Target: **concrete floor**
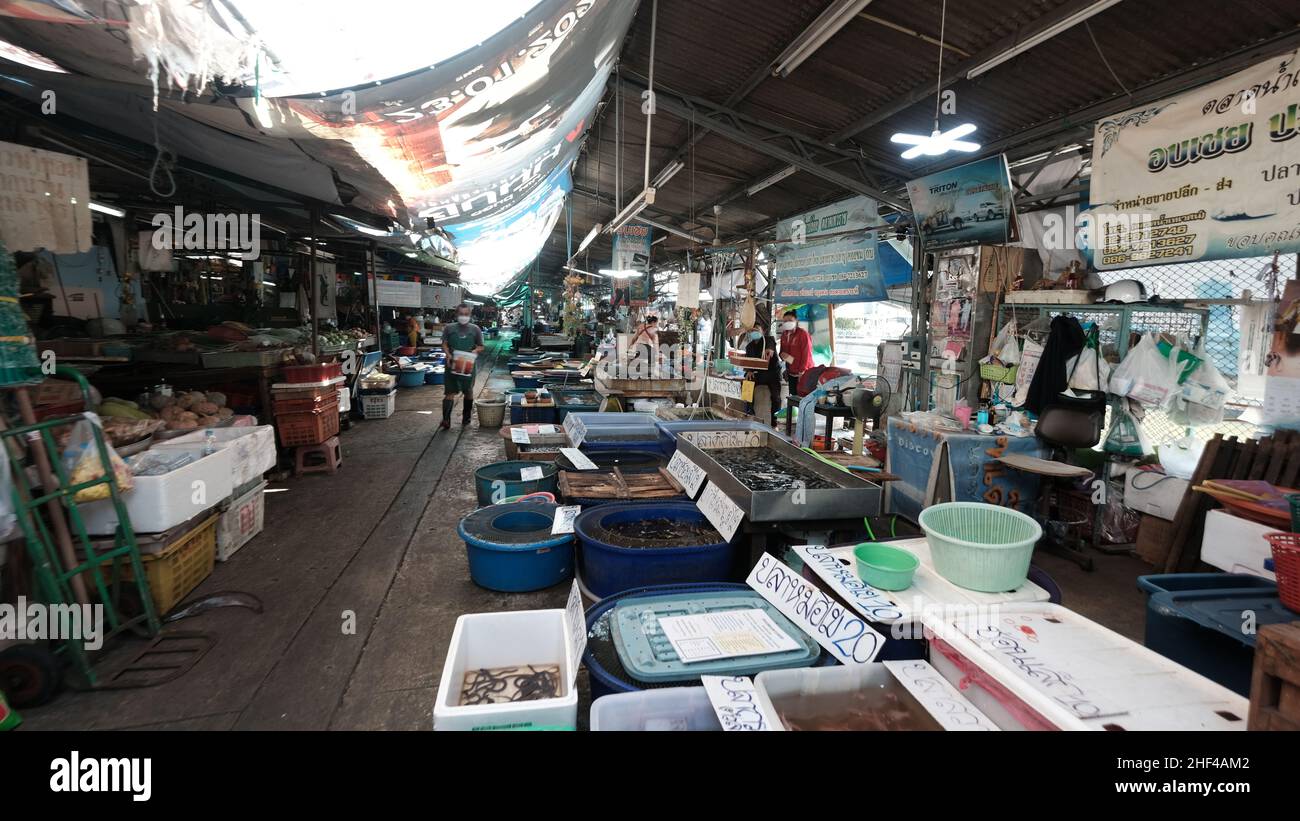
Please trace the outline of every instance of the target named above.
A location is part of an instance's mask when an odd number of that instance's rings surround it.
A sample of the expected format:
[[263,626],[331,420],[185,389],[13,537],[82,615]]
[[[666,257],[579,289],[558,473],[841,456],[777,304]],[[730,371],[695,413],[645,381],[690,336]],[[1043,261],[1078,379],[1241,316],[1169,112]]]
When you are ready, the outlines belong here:
[[[395,415],[387,420],[355,422],[342,436],[344,463],[338,474],[306,476],[271,485],[266,500],[266,529],[228,562],[220,564],[195,594],[240,590],[258,596],[265,605],[261,615],[243,608],[218,609],[177,623],[167,630],[205,631],[218,639],[214,648],[181,679],[156,687],[133,690],[64,693],[44,708],[24,710],[24,729],[428,729],[443,658],[457,617],[463,613],[564,606],[567,584],[533,594],[499,594],[479,588],[469,580],[464,544],[455,533],[458,520],[475,508],[473,469],[503,457],[499,431],[470,427],[439,431],[441,386],[399,390]],[[1144,620],[1144,599],[1134,584],[1147,565],[1129,556],[1098,556],[1093,574],[1049,555],[1034,558],[1062,587],[1064,604],[1140,642]],[[482,368],[476,389],[510,386],[502,355],[493,374]],[[109,670],[141,646],[138,640],[124,640],[100,663]],[[581,724],[587,715],[586,683],[582,680]],[[343,631],[349,614],[355,614],[355,633]]]

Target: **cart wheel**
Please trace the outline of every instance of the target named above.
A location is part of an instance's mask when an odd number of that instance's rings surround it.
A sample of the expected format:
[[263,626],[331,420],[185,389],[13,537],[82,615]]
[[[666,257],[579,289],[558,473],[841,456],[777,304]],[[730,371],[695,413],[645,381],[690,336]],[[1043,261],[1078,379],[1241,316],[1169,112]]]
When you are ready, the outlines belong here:
[[54,697],[62,683],[62,674],[58,661],[53,652],[41,645],[17,645],[0,653],[0,687],[10,704],[16,708],[36,707],[46,703]]

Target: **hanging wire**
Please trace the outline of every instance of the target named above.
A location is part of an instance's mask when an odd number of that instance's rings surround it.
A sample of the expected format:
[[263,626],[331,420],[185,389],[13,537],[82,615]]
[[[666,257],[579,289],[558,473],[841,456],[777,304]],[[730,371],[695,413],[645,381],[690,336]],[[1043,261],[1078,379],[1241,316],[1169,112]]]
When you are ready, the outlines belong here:
[[940,112],[942,89],[942,76],[946,22],[946,0],[943,0],[941,11],[941,23],[938,64],[938,76],[936,82],[936,101],[934,121],[934,131],[938,133],[939,129]]
[[[175,155],[161,145],[158,129],[158,115],[156,111],[153,118],[153,127],[154,145],[156,154],[148,176],[148,182],[153,193],[160,198],[168,198],[175,194],[177,187],[172,170],[175,163]],[[166,191],[160,190],[158,183],[160,174],[165,178],[169,187]]]

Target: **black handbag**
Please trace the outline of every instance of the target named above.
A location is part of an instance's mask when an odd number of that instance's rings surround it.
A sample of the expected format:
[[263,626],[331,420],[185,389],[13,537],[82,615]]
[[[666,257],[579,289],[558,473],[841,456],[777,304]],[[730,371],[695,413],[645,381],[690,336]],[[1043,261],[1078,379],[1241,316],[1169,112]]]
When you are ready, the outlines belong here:
[[1068,448],[1083,448],[1095,446],[1100,439],[1105,420],[1105,413],[1108,401],[1105,390],[1079,391],[1070,389],[1069,384],[1084,352],[1091,347],[1095,352],[1094,360],[1097,371],[1097,384],[1101,386],[1100,373],[1100,353],[1097,327],[1094,326],[1078,356],[1067,380],[1066,392],[1059,392],[1040,414],[1035,429],[1035,435],[1050,446]]

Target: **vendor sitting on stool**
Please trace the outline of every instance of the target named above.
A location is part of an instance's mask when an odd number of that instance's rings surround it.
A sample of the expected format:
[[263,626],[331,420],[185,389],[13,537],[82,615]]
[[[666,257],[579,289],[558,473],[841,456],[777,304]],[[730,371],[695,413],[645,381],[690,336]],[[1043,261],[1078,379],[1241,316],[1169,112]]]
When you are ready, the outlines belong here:
[[798,396],[798,382],[803,373],[813,366],[811,337],[807,331],[799,327],[796,312],[788,309],[783,315],[782,330],[780,341],[780,359],[786,364],[786,377],[790,397]]
[[471,352],[477,355],[485,349],[481,329],[470,321],[472,307],[463,303],[456,308],[456,323],[445,326],[443,333],[443,346],[446,353],[446,370],[444,382],[443,416],[440,428],[449,429],[455,394],[460,393],[464,395],[462,418],[462,426],[469,427],[473,405],[472,396],[474,373],[462,374],[454,373],[454,356],[456,351]]

